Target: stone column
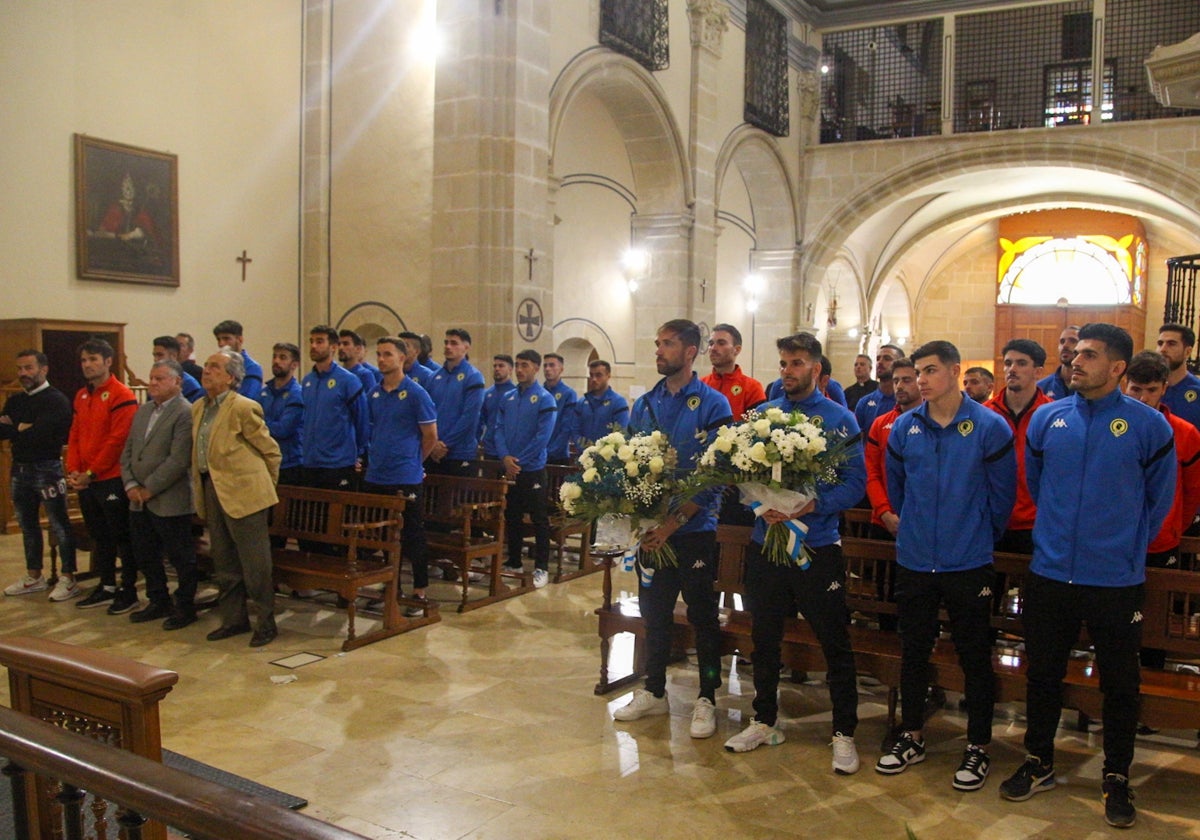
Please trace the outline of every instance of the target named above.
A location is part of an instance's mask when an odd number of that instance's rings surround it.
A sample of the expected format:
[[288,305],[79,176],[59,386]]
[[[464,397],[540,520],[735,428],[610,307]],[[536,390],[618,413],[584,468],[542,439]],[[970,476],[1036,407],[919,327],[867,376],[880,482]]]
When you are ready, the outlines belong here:
[[[441,0],[437,5],[437,22],[449,45],[438,65],[435,88],[432,263],[433,329],[438,332],[452,326],[466,327],[473,335],[477,362],[481,351],[486,354],[533,346],[548,350],[552,317],[552,241],[547,203],[550,0]],[[534,305],[523,307],[519,329],[518,304],[529,297]]]
[[796,249],[757,249],[750,251],[750,270],[762,280],[762,289],[758,308],[752,319],[752,336],[743,336],[746,345],[742,351],[743,367],[749,373],[751,360],[749,351],[753,351],[753,375],[767,386],[778,377],[778,357],[775,345],[777,339],[796,332],[793,317],[795,306],[793,280],[797,256]]
[[298,334],[305,337],[309,326],[330,321],[329,268],[330,159],[330,100],[332,65],[332,0],[305,0],[303,24],[303,92],[301,170],[301,286]]
[[688,317],[712,327],[715,315],[716,242],[716,162],[724,136],[718,124],[719,90],[723,37],[728,28],[729,8],[723,0],[688,0],[687,5],[690,27],[691,51],[688,151],[695,201],[692,213],[694,220],[691,237],[691,264],[686,276],[689,281]]
[[[653,343],[658,327],[668,320],[686,317],[696,320],[690,298],[689,268],[694,245],[692,241],[693,219],[687,214],[663,214],[659,215],[639,215],[632,217],[632,247],[645,251],[649,258],[645,276],[639,279],[639,289],[634,293],[635,309],[635,347],[632,354],[635,360],[634,381],[651,383],[657,380]],[[711,301],[715,285],[710,280],[707,295]]]

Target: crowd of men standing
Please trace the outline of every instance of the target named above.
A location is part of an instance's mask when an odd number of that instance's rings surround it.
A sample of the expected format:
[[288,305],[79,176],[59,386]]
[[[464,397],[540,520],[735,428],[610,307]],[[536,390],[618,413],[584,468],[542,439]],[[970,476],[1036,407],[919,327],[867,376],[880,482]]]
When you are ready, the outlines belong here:
[[[758,406],[803,412],[851,441],[837,479],[799,510],[748,513],[727,494],[712,491],[682,502],[641,541],[650,552],[669,544],[680,560],[673,568],[641,569],[639,597],[646,624],[646,683],[613,717],[624,722],[667,712],[666,683],[675,600],[682,594],[695,635],[701,680],[689,730],[696,739],[713,735],[720,674],[719,622],[713,590],[717,521],[754,522],[745,578],[754,636],[755,719],[724,745],[735,753],[784,742],[777,702],[783,622],[799,610],[812,625],[828,662],[834,772],[848,776],[858,771],[855,657],[847,633],[839,518],[852,505],[871,508],[874,536],[896,541],[895,597],[902,650],[902,724],[874,767],[889,776],[923,761],[928,664],[944,608],[965,679],[968,743],[951,783],[956,790],[975,791],[986,783],[994,706],[990,623],[994,549],[1032,554],[1023,610],[1028,670],[1027,760],[999,789],[1017,802],[1054,786],[1053,747],[1067,657],[1084,621],[1095,645],[1104,701],[1104,797],[1107,822],[1125,828],[1136,817],[1129,788],[1141,664],[1162,667],[1162,652],[1140,650],[1144,568],[1174,565],[1181,535],[1194,524],[1200,500],[1200,380],[1186,369],[1196,338],[1186,325],[1164,324],[1155,351],[1135,355],[1129,333],[1108,323],[1065,328],[1060,336],[1057,367],[1044,377],[1047,352],[1035,341],[1016,337],[1002,348],[1003,386],[984,368],[962,369],[959,351],[947,341],[930,341],[909,353],[889,343],[870,356],[855,358],[854,384],[842,391],[816,337],[804,332],[778,339],[780,378],[765,388],[736,364],[743,340],[735,326],[718,323],[707,342],[711,373],[701,378],[694,370],[703,342],[698,325],[679,318],[661,326],[655,340],[658,383],[631,405],[610,386],[611,364],[593,359],[582,396],[563,382],[564,357],[530,350],[491,357],[491,386],[470,359],[471,335],[461,328],[445,331],[442,363],[432,361],[429,338],[410,332],[378,339],[372,366],[361,335],[319,324],[308,332],[309,370],[299,378],[301,348],[285,341],[273,345],[269,377],[245,349],[241,324],[225,320],[212,329],[219,349],[198,365],[189,335],[155,337],[145,404],[111,372],[114,349],[97,338],[80,345],[79,360],[86,384],[71,401],[47,382],[48,359],[34,348],[16,355],[21,391],[9,398],[0,417],[0,437],[13,441],[12,493],[25,544],[26,576],[4,590],[12,596],[45,591],[39,507],[43,507],[61,550],[62,571],[48,597],[178,629],[196,622],[193,513],[208,523],[219,595],[220,626],[207,635],[212,642],[248,632],[255,647],[275,639],[268,516],[278,483],[406,496],[403,550],[413,569],[413,599],[426,599],[428,559],[420,511],[425,472],[470,476],[479,454],[502,462],[510,489],[508,566],[522,568],[521,520],[529,515],[535,531],[533,583],[548,582],[549,536],[545,465],[571,462],[582,446],[615,428],[666,431],[686,472],[719,428]],[[802,521],[811,560],[807,568],[775,566],[761,552],[769,524]],[[100,583],[85,596],[76,582],[76,552],[65,503],[68,489],[77,492]],[[177,569],[178,587],[169,595],[163,558]],[[138,610],[137,572],[142,572],[148,604]]]

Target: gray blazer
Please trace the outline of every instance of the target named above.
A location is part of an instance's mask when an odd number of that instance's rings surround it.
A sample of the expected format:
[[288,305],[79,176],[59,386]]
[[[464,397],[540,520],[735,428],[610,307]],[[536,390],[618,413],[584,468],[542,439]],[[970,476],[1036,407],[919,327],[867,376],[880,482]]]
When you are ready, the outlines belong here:
[[166,403],[149,436],[145,434],[155,407],[152,401],[140,406],[134,416],[121,458],[122,482],[127,488],[133,481],[153,493],[145,508],[156,515],[165,517],[193,514],[195,510],[190,473],[192,440],[192,421],[190,404],[181,395]]

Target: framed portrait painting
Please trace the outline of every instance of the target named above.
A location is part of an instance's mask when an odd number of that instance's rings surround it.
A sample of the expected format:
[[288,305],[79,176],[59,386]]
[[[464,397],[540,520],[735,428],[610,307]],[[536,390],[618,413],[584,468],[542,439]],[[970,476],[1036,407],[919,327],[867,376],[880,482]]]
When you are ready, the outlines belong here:
[[178,179],[177,156],[76,134],[74,138],[77,265],[78,277],[85,279],[177,286],[180,282],[178,239]]

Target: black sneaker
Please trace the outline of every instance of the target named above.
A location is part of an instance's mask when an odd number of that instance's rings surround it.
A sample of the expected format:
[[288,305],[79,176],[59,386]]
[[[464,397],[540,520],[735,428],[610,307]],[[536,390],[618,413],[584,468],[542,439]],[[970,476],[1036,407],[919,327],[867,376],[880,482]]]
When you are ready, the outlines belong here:
[[916,741],[909,732],[905,731],[897,737],[890,750],[879,758],[875,767],[876,771],[883,774],[893,775],[903,772],[909,765],[922,762],[925,758],[926,751],[923,741]]
[[94,608],[102,606],[114,600],[116,594],[115,589],[109,589],[100,584],[90,593],[76,603],[76,607],[82,609]]
[[1102,787],[1106,823],[1111,826],[1121,828],[1128,828],[1133,826],[1136,818],[1136,812],[1132,803],[1134,798],[1133,791],[1129,788],[1128,779],[1124,776],[1113,773],[1109,773],[1104,776]]
[[952,783],[954,789],[962,791],[974,791],[983,787],[987,778],[990,762],[989,756],[983,747],[975,745],[968,745],[958,769],[954,775]]
[[114,596],[107,610],[107,614],[112,615],[120,615],[131,611],[138,605],[139,599],[136,591],[120,590]]
[[1000,785],[1000,797],[1013,801],[1024,801],[1030,799],[1034,794],[1052,789],[1056,786],[1053,767],[1044,765],[1038,757],[1030,755],[1022,766],[1009,778]]
[[[172,609],[169,605],[151,602],[147,607],[130,614],[130,621],[133,623],[141,623],[169,617],[172,613]],[[118,605],[115,600],[113,606],[110,611]]]

